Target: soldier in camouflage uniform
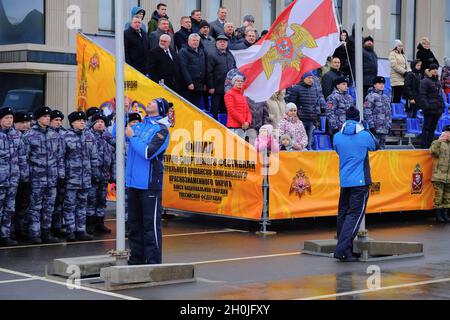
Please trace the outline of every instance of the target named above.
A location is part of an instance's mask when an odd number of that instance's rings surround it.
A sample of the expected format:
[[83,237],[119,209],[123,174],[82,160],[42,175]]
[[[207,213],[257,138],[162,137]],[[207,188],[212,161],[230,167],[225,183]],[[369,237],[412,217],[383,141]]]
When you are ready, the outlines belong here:
[[21,134],[13,128],[13,113],[12,108],[8,107],[0,108],[0,245],[15,245],[18,243],[11,239],[11,224],[15,207],[15,198],[19,181],[27,182],[29,178],[28,164],[27,166],[25,147],[21,138]]
[[344,77],[340,77],[333,81],[334,90],[327,100],[327,106],[326,115],[331,135],[331,139],[337,132],[339,132],[346,120],[346,111],[352,106],[354,106],[354,102],[352,97],[348,93],[348,79]]
[[379,77],[374,78],[373,87],[368,90],[368,94],[366,97],[364,107],[364,118],[367,122],[369,129],[379,141],[380,149],[385,149],[386,137],[390,130],[392,123],[391,115],[390,100],[388,96],[384,94],[385,77]]
[[106,202],[106,198],[108,182],[111,182],[115,180],[115,149],[108,141],[105,132],[107,120],[105,116],[101,113],[96,113],[92,118],[90,133],[93,135],[96,143],[97,151],[97,169],[99,173],[99,179],[93,182],[88,195],[87,224],[86,231],[91,234],[95,231],[101,233],[111,233],[111,230],[104,225]]
[[[63,179],[59,179],[57,185],[57,191],[54,208],[52,223],[52,232],[54,236],[61,238],[65,238],[69,233],[63,231],[63,204],[65,188],[65,182]],[[61,145],[60,149],[63,157],[64,155],[64,135],[67,130],[62,126],[62,122],[64,119],[64,115],[61,111],[57,110],[52,110],[50,117],[50,130],[56,132],[60,137]]]
[[64,136],[65,150],[66,186],[63,209],[66,226],[69,234],[66,241],[88,241],[94,238],[86,232],[86,216],[88,192],[92,185],[92,181],[98,181],[99,177],[97,161],[97,153],[95,141],[92,135],[85,128],[86,114],[83,112],[73,112],[68,117],[71,127]]
[[90,107],[90,108],[86,110],[86,129],[89,129],[91,127],[92,123],[92,119],[93,115],[94,115],[101,112],[99,108],[95,107]]
[[[16,197],[14,218],[12,222],[11,231],[11,236],[13,239],[13,233],[18,240],[28,240],[28,235],[29,223],[26,219],[26,215],[29,207],[31,190],[31,184],[28,182],[20,182],[18,186]],[[16,130],[20,132],[22,137],[31,127],[31,122],[33,118],[31,114],[19,111],[14,114],[14,126]]]
[[35,118],[37,122],[23,137],[30,169],[30,178],[32,191],[28,213],[28,220],[30,224],[29,232],[30,242],[34,244],[43,243],[56,243],[60,240],[52,236],[51,231],[51,226],[54,206],[56,197],[58,180],[64,180],[65,175],[63,154],[61,148],[62,144],[60,135],[49,128],[51,111],[50,107],[41,107],[35,113]]

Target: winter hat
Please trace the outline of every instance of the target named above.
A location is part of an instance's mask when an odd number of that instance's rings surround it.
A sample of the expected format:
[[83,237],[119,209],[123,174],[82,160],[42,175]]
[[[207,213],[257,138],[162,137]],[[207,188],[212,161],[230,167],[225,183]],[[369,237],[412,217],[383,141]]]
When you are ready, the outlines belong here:
[[359,110],[352,106],[346,111],[346,120],[353,120],[359,122],[360,120],[360,114]]
[[292,139],[290,135],[288,134],[283,134],[282,136],[281,134],[280,141],[281,142],[286,139],[289,140],[289,144],[293,143],[292,142]]
[[128,116],[128,123],[133,121],[137,121],[136,120],[140,122],[142,121],[142,118],[140,114],[138,113],[129,113]]
[[28,121],[32,121],[33,118],[32,118],[31,114],[19,111],[14,114],[14,123],[24,122]]
[[402,41],[398,39],[394,40],[394,48],[396,48],[400,45],[403,45]]
[[286,106],[285,111],[286,113],[290,111],[291,110],[295,109],[297,112],[297,107],[294,103],[290,102],[291,103],[287,103]]
[[336,78],[333,82],[333,86],[335,87],[340,84],[346,82],[348,85],[349,79],[343,76],[340,77]]
[[306,77],[313,76],[313,72],[309,71],[309,72],[304,73],[301,78],[303,81]]
[[93,107],[89,108],[86,112],[86,117],[89,118],[93,116],[95,114],[101,111],[100,110],[100,109],[96,107]]
[[385,78],[381,76],[378,76],[374,78],[373,81],[373,85],[378,84],[376,83],[381,83],[385,84],[386,82]]
[[223,40],[227,41],[228,43],[229,39],[226,35],[221,35],[223,34],[219,35],[216,37],[216,41]]
[[363,44],[369,41],[374,42],[374,39],[370,36],[366,37],[363,39]]
[[450,67],[450,58],[444,57],[444,62],[445,66]]
[[439,66],[438,65],[433,63],[433,64],[430,65],[428,69],[431,71],[432,70],[438,70],[439,68]]
[[84,112],[80,111],[76,111],[69,114],[68,119],[70,124],[78,120],[86,120],[86,114]]
[[450,125],[446,125],[443,129],[443,131],[450,131]]
[[261,132],[261,130],[266,129],[268,132],[269,137],[271,134],[272,136],[273,126],[269,124],[261,126],[261,129],[260,127],[259,132]]
[[101,120],[103,120],[106,126],[108,122],[108,121],[107,117],[100,112],[97,113],[93,115],[91,120],[93,125],[94,125],[96,121]]
[[64,115],[61,111],[57,110],[53,110],[51,113],[51,120],[53,120],[57,118],[61,118],[59,119],[64,120]]
[[34,116],[36,120],[46,115],[51,115],[52,110],[48,107],[44,106],[35,111]]
[[1,119],[7,115],[11,115],[15,116],[14,115],[13,111],[11,107],[4,107],[0,108],[0,119]]
[[163,98],[159,98],[152,100],[155,101],[158,107],[159,116],[163,117],[167,117],[166,116],[170,107],[174,105],[173,104],[168,102],[168,101]]
[[236,80],[240,79],[244,80],[244,76],[240,74],[236,74],[235,77],[234,75],[231,81],[232,86],[234,86]]
[[206,27],[210,28],[210,27],[209,23],[205,20],[202,20],[199,24],[199,29],[204,28],[202,27]]

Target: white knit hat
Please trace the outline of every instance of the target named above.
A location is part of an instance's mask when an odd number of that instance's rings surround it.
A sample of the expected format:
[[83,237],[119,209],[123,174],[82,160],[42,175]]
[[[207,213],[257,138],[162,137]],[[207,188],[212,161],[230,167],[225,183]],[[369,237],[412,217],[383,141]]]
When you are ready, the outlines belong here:
[[287,103],[285,110],[286,113],[290,111],[291,110],[295,109],[297,112],[297,107],[294,103],[290,102],[291,103]]
[[403,45],[402,41],[398,39],[394,40],[394,48],[396,48],[400,45]]

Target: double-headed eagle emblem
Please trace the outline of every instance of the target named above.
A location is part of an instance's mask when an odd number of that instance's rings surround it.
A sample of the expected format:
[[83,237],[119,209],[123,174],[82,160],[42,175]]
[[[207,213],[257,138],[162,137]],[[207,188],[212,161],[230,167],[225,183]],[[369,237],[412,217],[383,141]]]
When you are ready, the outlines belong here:
[[298,24],[293,23],[289,27],[294,32],[289,38],[286,34],[287,24],[288,23],[284,22],[277,25],[268,40],[271,40],[273,44],[267,53],[261,58],[264,71],[268,80],[271,77],[276,63],[281,63],[283,71],[287,66],[294,68],[298,71],[300,71],[301,59],[305,57],[301,50],[304,48],[316,48],[317,44],[315,40],[308,31],[308,30]]

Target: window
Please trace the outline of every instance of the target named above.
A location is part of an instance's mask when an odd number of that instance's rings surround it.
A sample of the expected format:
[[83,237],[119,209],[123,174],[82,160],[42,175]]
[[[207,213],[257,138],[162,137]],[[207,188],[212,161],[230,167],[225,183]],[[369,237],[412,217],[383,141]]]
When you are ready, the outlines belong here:
[[293,1],[294,0],[285,0],[285,7],[288,7]]
[[343,0],[333,0],[338,21],[339,24],[342,24],[342,14],[343,8],[342,10],[343,4]]
[[396,39],[400,39],[401,37],[401,13],[402,1],[400,0],[392,0],[391,17],[391,42],[392,42]]
[[45,44],[45,25],[44,4],[44,0],[29,0],[25,1],[9,0],[0,0],[0,45],[26,43]]
[[99,31],[110,33],[113,33],[115,30],[115,0],[99,0]]
[[209,13],[210,13],[208,21],[213,21],[217,19],[217,14],[218,10],[221,6],[222,1],[220,0],[210,0],[210,9]]
[[446,11],[445,28],[446,32],[445,37],[445,55],[448,57],[450,57],[450,0],[446,0]]
[[[192,11],[196,9],[201,10],[201,0],[187,0],[185,1],[186,5],[186,15],[189,16],[190,16]],[[203,18],[203,14],[202,12],[202,16]],[[217,13],[217,10],[216,11]]]
[[12,106],[15,110],[28,111],[34,111],[40,106],[44,105],[45,88],[46,76],[44,75],[13,73],[0,72],[0,106]]
[[408,28],[406,28],[408,47],[404,49],[406,49],[407,58],[412,61],[415,57],[416,43],[415,45],[416,31],[416,0],[410,0],[408,1],[407,2],[407,11],[408,9],[407,22]]
[[264,1],[263,10],[263,15],[262,26],[263,30],[268,30],[276,19],[276,0],[266,0]]

